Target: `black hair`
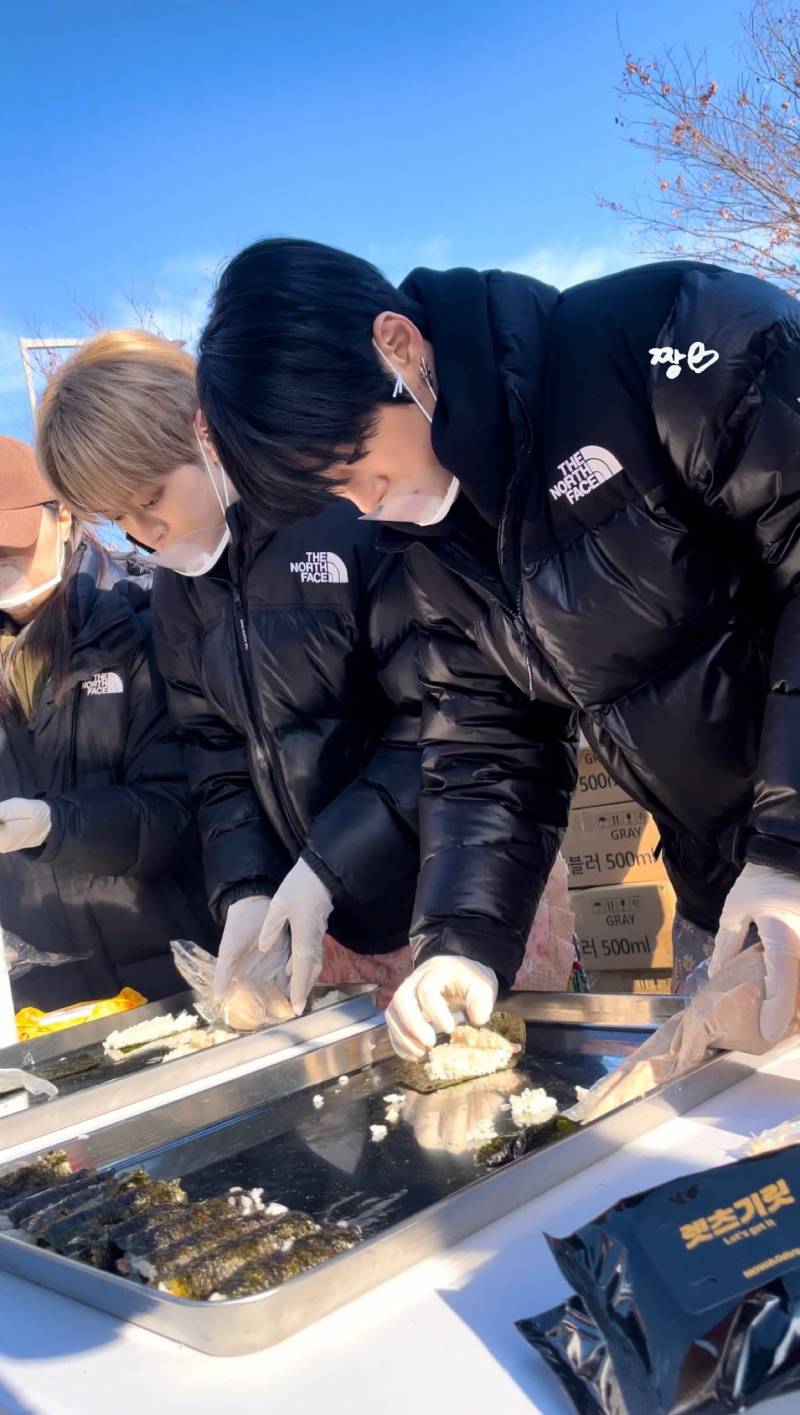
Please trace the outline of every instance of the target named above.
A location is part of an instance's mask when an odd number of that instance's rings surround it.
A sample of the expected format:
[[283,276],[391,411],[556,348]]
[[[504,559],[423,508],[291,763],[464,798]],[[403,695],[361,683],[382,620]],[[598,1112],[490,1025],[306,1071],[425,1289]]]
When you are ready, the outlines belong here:
[[364,452],[381,404],[392,401],[393,381],[373,347],[373,322],[384,309],[405,315],[424,333],[421,309],[366,260],[314,242],[294,239],[271,239],[254,243],[234,258],[222,274],[198,348],[198,398],[217,452],[246,507],[273,525],[284,525],[320,511],[334,493],[337,482],[324,475],[335,463],[356,461]]

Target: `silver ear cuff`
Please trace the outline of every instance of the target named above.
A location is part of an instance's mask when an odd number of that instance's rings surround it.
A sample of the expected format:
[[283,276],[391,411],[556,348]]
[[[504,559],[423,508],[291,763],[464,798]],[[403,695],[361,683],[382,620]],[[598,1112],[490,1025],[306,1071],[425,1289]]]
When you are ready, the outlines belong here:
[[420,366],[419,364],[420,373],[429,391],[434,398],[436,397],[436,391],[433,382],[433,373],[424,355],[420,360]]

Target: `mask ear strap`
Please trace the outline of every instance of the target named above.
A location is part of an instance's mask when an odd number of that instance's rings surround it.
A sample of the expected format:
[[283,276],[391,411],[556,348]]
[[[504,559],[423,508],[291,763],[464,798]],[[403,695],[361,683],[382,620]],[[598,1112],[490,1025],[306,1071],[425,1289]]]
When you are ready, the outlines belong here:
[[195,428],[195,435],[204,465],[224,518],[230,506],[227,484],[227,478],[223,466],[219,464],[220,471],[222,475],[222,482],[225,500],[221,496],[216,484],[208,455],[199,434]]
[[[410,386],[406,384],[402,376],[394,366],[374,339],[372,343],[378,354],[395,378],[395,382],[392,397],[397,398],[402,392],[406,391],[428,422],[432,424],[433,418]],[[436,395],[427,376],[425,380],[436,403]]]

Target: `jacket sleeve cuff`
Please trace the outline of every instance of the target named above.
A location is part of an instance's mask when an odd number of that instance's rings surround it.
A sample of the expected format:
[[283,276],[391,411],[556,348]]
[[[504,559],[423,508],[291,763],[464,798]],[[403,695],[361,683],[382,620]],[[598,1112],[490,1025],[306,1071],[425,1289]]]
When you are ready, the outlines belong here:
[[492,969],[497,974],[501,991],[510,989],[522,962],[525,946],[521,935],[516,938],[458,928],[447,927],[434,939],[427,938],[420,944],[417,939],[412,939],[412,951],[415,967],[431,958],[442,955],[463,957]]
[[325,886],[334,901],[341,901],[345,892],[342,882],[334,872],[329,868],[325,862],[314,850],[307,846],[303,850],[300,857],[314,872]]
[[748,840],[745,853],[746,862],[773,868],[795,875],[800,875],[800,847],[796,844],[786,841],[774,836],[760,835],[754,832]]
[[244,899],[256,896],[264,896],[271,899],[277,887],[276,883],[263,879],[254,879],[241,883],[226,890],[213,901],[211,906],[219,921],[224,924],[229,909],[231,905]]
[[50,808],[51,818],[50,829],[44,842],[39,846],[25,852],[28,859],[44,863],[53,863],[57,858],[62,846],[64,833],[64,814],[56,798],[47,798],[47,803]]

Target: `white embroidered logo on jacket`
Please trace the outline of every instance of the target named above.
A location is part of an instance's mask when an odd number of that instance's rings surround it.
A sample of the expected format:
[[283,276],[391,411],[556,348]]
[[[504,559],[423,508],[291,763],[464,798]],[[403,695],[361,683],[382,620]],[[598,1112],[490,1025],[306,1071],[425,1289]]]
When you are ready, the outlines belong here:
[[548,490],[555,501],[565,496],[569,503],[573,504],[622,471],[622,464],[613,453],[600,446],[590,445],[582,448],[557,466],[562,478]]
[[290,572],[299,575],[302,583],[320,583],[343,584],[349,583],[348,569],[342,559],[332,552],[318,551],[306,551],[304,561],[290,563]]
[[111,672],[97,674],[92,678],[82,683],[82,691],[89,696],[122,694],[124,690],[122,678],[117,673]]

